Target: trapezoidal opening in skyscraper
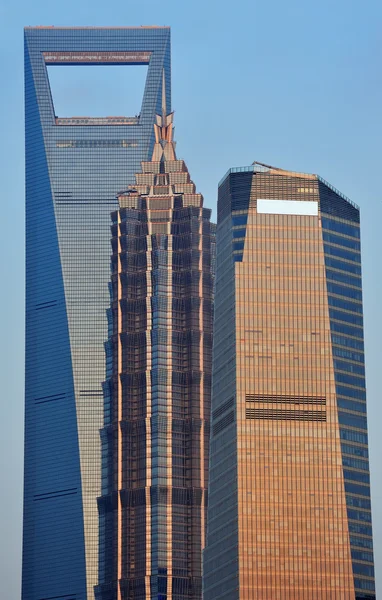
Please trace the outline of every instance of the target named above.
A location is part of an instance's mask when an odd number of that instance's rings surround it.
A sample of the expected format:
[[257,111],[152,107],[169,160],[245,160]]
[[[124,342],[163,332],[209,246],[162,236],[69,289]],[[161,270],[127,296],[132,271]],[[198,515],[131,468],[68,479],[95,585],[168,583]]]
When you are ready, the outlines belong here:
[[140,114],[147,75],[147,65],[124,65],[110,64],[102,65],[98,64],[62,65],[48,64],[47,69],[55,116],[59,118],[76,118],[81,117],[100,118],[121,117],[134,120]]

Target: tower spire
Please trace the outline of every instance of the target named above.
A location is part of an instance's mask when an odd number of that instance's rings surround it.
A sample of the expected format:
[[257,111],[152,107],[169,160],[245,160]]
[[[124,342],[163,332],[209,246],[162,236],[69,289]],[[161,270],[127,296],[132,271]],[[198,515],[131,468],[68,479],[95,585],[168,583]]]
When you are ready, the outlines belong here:
[[152,161],[158,162],[176,160],[175,145],[173,138],[173,112],[167,114],[166,92],[165,81],[165,74],[163,69],[162,76],[162,115],[156,115],[156,122],[154,125],[155,141],[152,158]]
[[162,120],[166,118],[167,112],[166,93],[165,73],[163,68],[162,75]]

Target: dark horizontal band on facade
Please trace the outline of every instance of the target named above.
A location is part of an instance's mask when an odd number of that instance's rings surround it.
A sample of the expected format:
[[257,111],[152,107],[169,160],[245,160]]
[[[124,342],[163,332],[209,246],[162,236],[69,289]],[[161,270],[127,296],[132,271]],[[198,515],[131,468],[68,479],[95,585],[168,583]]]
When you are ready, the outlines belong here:
[[38,494],[34,495],[34,501],[47,500],[55,498],[60,497],[77,494],[78,490],[77,488],[67,488],[69,489],[57,490],[51,492],[47,492],[43,494]]
[[213,436],[215,436],[220,433],[226,428],[233,423],[235,419],[234,415],[234,411],[231,411],[221,419],[214,424],[213,427]]
[[128,65],[133,64],[142,65],[149,64],[152,53],[151,51],[84,51],[64,51],[43,51],[42,53],[45,64],[72,65],[76,65],[80,64],[85,65],[93,64],[100,65],[106,64],[113,65]]
[[115,201],[110,201],[92,200],[72,199],[74,200],[62,199],[56,199],[55,203],[58,204],[65,204],[73,206],[94,205],[109,205],[115,207]]
[[117,139],[75,139],[73,140],[58,140],[55,145],[59,148],[71,149],[80,148],[89,148],[96,149],[109,148],[124,147],[122,148],[137,147],[139,143],[135,140]]
[[[163,577],[155,575],[150,576],[150,586],[154,597],[163,598],[168,597],[164,594],[158,593],[158,588],[161,584],[161,580],[167,583],[171,578],[172,586],[172,591],[174,597],[193,598],[197,598],[201,597],[202,585],[202,577],[184,577],[170,576],[165,573],[164,572]],[[120,589],[125,593],[130,592],[136,593],[143,592],[139,596],[139,598],[146,597],[145,590],[145,579],[137,577],[138,578],[123,578],[119,580]],[[105,589],[105,585],[99,586],[99,588]],[[108,587],[106,591],[110,591]],[[173,572],[175,570],[173,566]]]
[[75,495],[78,493],[76,492],[70,492],[63,494],[59,494],[45,497],[41,498],[34,498],[34,501],[48,500],[56,498],[60,498],[62,497]]
[[139,116],[134,117],[70,117],[64,118],[55,117],[55,126],[67,126],[71,127],[76,126],[138,126],[140,121]]
[[[140,506],[146,506],[147,502],[147,492],[149,495],[149,500],[150,506],[157,505],[169,505],[167,504],[186,506],[201,506],[203,498],[207,504],[207,491],[200,488],[153,487],[155,488],[122,489],[119,493],[121,501],[122,507],[129,508]],[[115,491],[110,494],[98,497],[97,502],[100,513],[107,513],[118,509],[118,492]]]
[[55,401],[65,399],[66,395],[66,393],[59,393],[61,394],[57,394],[41,397],[35,398],[34,401],[35,404],[41,404]]
[[[207,419],[194,418],[172,419],[170,424],[166,415],[159,415],[154,417],[149,417],[151,427],[152,431],[158,430],[162,431],[166,431],[171,428],[173,432],[180,432],[188,433],[194,431],[199,431],[204,423],[204,427],[209,427],[209,420]],[[119,421],[122,430],[128,433],[133,433],[136,431],[146,429],[146,419],[148,418],[144,416],[134,419],[126,419]],[[114,423],[110,426],[113,427]]]
[[48,302],[37,304],[35,306],[35,310],[39,310],[51,308],[57,306],[57,300],[53,300]]
[[66,595],[62,595],[58,596],[48,597],[39,598],[38,600],[76,600],[77,596],[77,594],[68,594]]
[[301,410],[263,409],[246,408],[246,419],[251,420],[280,420],[309,421],[326,422],[326,410],[305,410],[299,411]]
[[216,409],[213,413],[213,419],[215,419],[222,415],[225,412],[230,408],[232,408],[234,404],[234,397],[232,397]]
[[282,395],[272,395],[252,394],[248,394],[245,396],[246,402],[251,403],[255,402],[271,404],[281,404],[304,405],[326,405],[326,398],[319,396],[304,396]]

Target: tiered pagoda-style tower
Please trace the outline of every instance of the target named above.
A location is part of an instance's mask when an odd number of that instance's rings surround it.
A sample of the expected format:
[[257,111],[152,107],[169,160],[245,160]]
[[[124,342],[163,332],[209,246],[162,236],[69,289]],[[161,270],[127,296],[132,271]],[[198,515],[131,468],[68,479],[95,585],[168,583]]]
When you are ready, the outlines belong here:
[[173,136],[173,113],[167,115],[165,97],[163,93],[162,112],[155,125],[155,143],[151,162],[142,162],[142,172],[136,175],[136,183],[118,195],[120,208],[112,214],[112,308],[110,312],[110,337],[107,347],[109,378],[105,386],[105,426],[102,432],[104,455],[103,495],[99,500],[101,545],[99,599],[201,599],[202,550],[205,545],[209,447],[215,226],[210,223],[210,210],[203,207],[203,196],[197,193],[184,161],[176,158]]

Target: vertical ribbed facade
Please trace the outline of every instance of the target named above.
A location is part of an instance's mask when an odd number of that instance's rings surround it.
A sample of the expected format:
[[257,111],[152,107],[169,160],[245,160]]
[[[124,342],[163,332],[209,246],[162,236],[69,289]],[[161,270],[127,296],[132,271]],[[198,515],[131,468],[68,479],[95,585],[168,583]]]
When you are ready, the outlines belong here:
[[[126,183],[131,183],[142,161],[151,158],[154,141],[153,127],[156,113],[160,110],[165,82],[167,102],[170,106],[170,28],[69,28],[38,27],[25,29],[26,193],[26,380],[25,403],[25,460],[22,600],[91,600],[98,577],[98,520],[97,499],[101,492],[101,446],[99,431],[103,423],[103,383],[105,379],[104,343],[108,336],[107,310],[110,304],[108,285],[110,278],[110,213],[117,208],[116,194]],[[110,118],[67,117],[55,114],[49,83],[47,67],[58,68],[68,64],[72,65],[141,64],[147,65],[147,80],[139,116]]]
[[208,530],[204,564],[204,599],[375,600],[371,520],[364,364],[359,209],[318,176],[293,173],[256,164],[247,168],[231,169],[219,185],[212,405]]
[[110,359],[109,376],[105,384],[105,425],[101,433],[103,444],[103,492],[99,500],[101,550],[100,557],[100,580],[96,595],[101,600],[144,600],[150,598],[169,600],[201,599],[202,567],[202,550],[205,544],[207,497],[212,354],[214,226],[210,222],[210,210],[203,207],[203,197],[197,193],[184,162],[176,159],[172,137],[172,115],[167,115],[163,102],[162,117],[157,117],[156,140],[152,161],[142,163],[142,171],[136,175],[136,183],[119,196],[120,209],[112,214],[112,265],[110,337],[105,349]]

